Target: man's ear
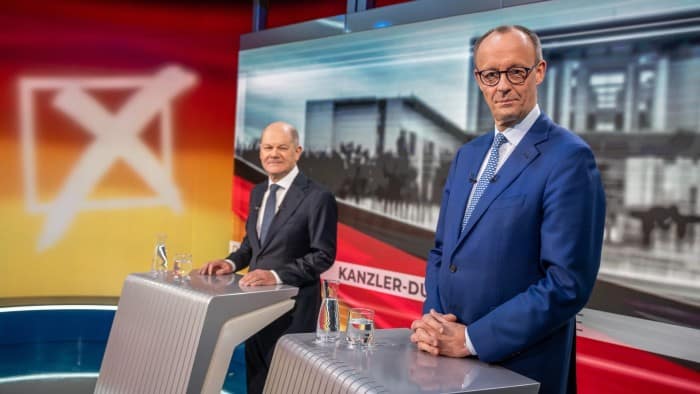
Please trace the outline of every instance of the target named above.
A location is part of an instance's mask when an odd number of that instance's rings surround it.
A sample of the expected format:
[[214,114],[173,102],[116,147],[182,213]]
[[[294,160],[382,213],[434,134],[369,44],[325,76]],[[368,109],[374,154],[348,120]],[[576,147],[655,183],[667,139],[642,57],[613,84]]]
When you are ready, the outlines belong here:
[[537,85],[541,84],[544,81],[546,72],[547,64],[545,60],[541,60],[539,64],[537,66],[535,71],[536,75],[535,76]]

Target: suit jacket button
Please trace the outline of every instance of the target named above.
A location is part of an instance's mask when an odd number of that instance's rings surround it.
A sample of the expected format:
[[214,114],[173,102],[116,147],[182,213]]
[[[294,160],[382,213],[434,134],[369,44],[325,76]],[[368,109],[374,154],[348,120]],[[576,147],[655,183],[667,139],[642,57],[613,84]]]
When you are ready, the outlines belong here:
[[454,273],[458,270],[457,269],[456,265],[452,264],[449,267],[450,272]]

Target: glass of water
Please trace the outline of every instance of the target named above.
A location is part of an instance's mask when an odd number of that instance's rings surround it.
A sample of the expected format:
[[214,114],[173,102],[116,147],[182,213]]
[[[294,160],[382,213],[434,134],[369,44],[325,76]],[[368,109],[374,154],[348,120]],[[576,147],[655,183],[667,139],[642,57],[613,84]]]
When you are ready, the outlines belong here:
[[354,348],[357,347],[361,348],[371,346],[374,341],[374,310],[363,308],[353,308],[349,310],[346,334],[346,339],[349,345]]
[[188,279],[190,273],[192,269],[192,255],[187,253],[181,253],[175,255],[173,261],[173,270],[174,278],[180,280]]

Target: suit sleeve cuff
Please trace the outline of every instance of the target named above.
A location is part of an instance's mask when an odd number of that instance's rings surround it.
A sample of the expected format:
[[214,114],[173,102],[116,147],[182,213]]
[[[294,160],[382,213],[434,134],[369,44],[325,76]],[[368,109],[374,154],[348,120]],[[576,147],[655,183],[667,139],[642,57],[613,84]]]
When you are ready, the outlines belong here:
[[235,263],[232,260],[228,259],[223,260],[228,263],[231,267],[232,268],[232,272],[236,272],[237,271]]
[[270,271],[275,278],[276,282],[276,284],[282,284],[282,282],[280,278],[277,273],[273,270],[270,270]]
[[472,355],[477,356],[477,353],[473,345],[469,336],[468,329],[468,327],[465,327],[465,345],[471,354]]

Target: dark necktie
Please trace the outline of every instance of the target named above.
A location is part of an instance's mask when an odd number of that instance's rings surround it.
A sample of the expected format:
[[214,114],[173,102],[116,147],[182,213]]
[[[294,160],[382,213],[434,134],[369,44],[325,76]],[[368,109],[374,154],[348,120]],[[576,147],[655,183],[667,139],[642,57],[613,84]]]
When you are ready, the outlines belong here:
[[262,222],[260,230],[260,240],[261,246],[264,242],[266,237],[269,230],[270,225],[274,217],[276,209],[276,193],[280,186],[276,184],[271,184],[269,187],[269,191],[264,211],[263,216]]
[[466,208],[462,223],[460,234],[462,233],[476,205],[494,176],[495,174],[499,158],[499,149],[502,144],[507,141],[507,140],[503,134],[499,132],[495,138],[490,153],[487,164],[484,171],[476,184],[474,193]]

